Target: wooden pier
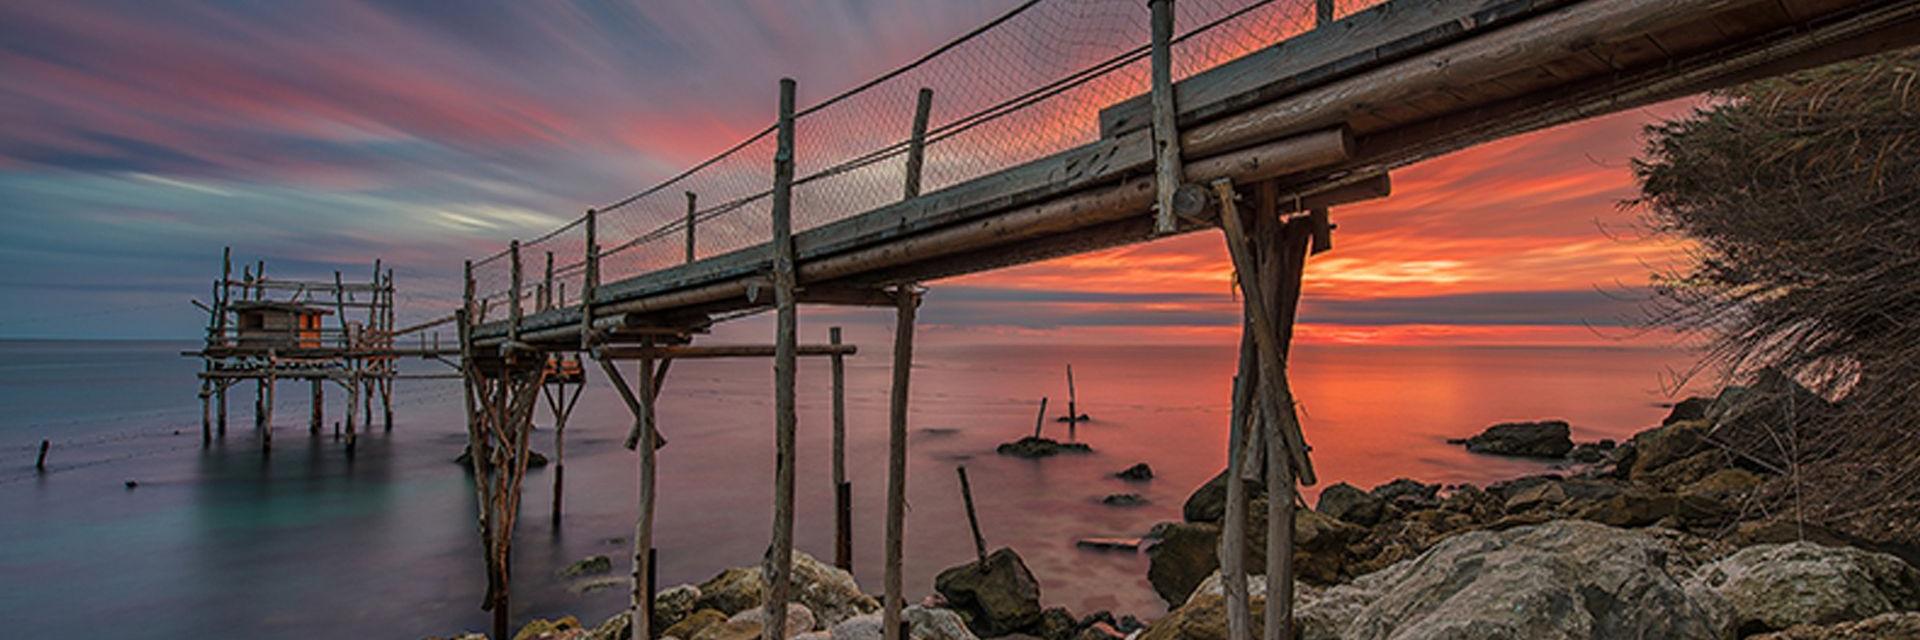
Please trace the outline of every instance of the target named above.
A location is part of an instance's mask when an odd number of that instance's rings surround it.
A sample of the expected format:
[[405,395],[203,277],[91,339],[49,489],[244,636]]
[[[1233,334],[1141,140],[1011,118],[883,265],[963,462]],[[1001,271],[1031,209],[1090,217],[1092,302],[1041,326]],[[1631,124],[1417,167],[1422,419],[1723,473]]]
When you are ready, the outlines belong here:
[[[272,280],[261,265],[217,280],[210,315],[202,398],[215,398],[224,431],[227,387],[246,378],[259,381],[265,407],[278,378],[313,379],[316,429],[323,381],[336,382],[369,413],[376,398],[390,411],[396,357],[459,357],[489,586],[482,606],[494,612],[494,636],[507,638],[511,544],[537,401],[544,393],[556,422],[556,452],[591,356],[633,414],[628,439],[638,467],[631,603],[632,638],[651,638],[655,458],[667,442],[654,412],[674,359],[761,356],[774,359],[774,516],[768,553],[767,638],[783,629],[793,540],[796,358],[834,357],[833,478],[838,509],[848,512],[840,358],[854,351],[834,332],[827,344],[800,345],[796,317],[805,305],[849,305],[894,310],[882,626],[886,640],[901,640],[907,448],[913,333],[925,282],[1202,231],[1220,229],[1243,297],[1243,333],[1229,429],[1227,507],[1222,558],[1231,640],[1249,640],[1246,480],[1269,486],[1266,639],[1291,637],[1291,524],[1294,489],[1318,480],[1287,382],[1288,350],[1308,258],[1333,248],[1333,207],[1388,196],[1392,170],[1476,145],[1781,73],[1920,43],[1920,0],[1390,0],[1337,17],[1331,0],[1255,3],[1198,25],[1176,25],[1176,0],[1151,0],[1142,8],[1151,31],[1116,57],[973,112],[932,115],[937,93],[969,90],[963,86],[898,89],[912,70],[1019,19],[1031,2],[898,70],[810,108],[797,108],[793,80],[780,82],[773,126],[712,159],[635,196],[596,209],[542,236],[466,263],[457,347],[400,348],[392,321],[392,272],[358,284]],[[944,141],[1136,64],[1145,63],[1144,81],[1069,124],[1085,136],[927,189],[924,174],[969,158],[941,157]],[[878,86],[917,98],[887,143],[853,151],[798,144],[795,131]],[[1243,54],[1175,78],[1182,43],[1254,11],[1280,12],[1303,28],[1273,31]],[[767,311],[776,315],[770,344],[696,345],[714,324]],[[770,178],[743,192],[701,193],[691,185],[751,148],[766,152],[764,165],[732,168]],[[819,186],[881,166],[894,168],[877,203]],[[850,513],[836,513],[836,563],[851,563]],[[556,465],[553,521],[561,523],[561,467]],[[796,158],[834,154],[798,176]],[[270,324],[277,338],[249,338]]]

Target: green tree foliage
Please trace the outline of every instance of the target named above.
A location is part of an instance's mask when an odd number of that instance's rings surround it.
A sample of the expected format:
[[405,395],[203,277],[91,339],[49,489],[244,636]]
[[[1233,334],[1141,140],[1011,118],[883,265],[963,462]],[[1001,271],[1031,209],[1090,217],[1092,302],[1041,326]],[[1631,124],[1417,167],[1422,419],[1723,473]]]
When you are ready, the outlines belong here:
[[1797,506],[1814,506],[1828,523],[1841,524],[1912,506],[1920,494],[1920,303],[1920,50],[1909,50],[1758,81],[1716,93],[1689,116],[1648,127],[1645,155],[1632,166],[1643,192],[1637,202],[1653,230],[1688,240],[1692,258],[1655,278],[1655,322],[1703,338],[1710,364],[1731,378],[1774,368],[1839,402],[1835,412],[1784,436],[1796,452]]

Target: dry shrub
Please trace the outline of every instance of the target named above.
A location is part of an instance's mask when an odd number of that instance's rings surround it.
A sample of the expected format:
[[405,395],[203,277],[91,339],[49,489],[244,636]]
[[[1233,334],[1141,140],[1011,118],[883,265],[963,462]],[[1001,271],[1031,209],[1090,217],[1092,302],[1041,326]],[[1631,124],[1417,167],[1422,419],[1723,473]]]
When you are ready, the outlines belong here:
[[1655,323],[1701,338],[1706,347],[1705,370],[1738,382],[1766,369],[1777,369],[1833,402],[1829,409],[1787,420],[1743,444],[1771,451],[1782,475],[1769,487],[1770,509],[1882,541],[1920,541],[1920,85],[1920,48],[1849,62],[1739,86],[1713,95],[1707,105],[1677,120],[1650,126],[1644,157],[1632,166],[1643,193],[1635,202],[1654,231],[1687,239],[1691,259],[1655,277]]

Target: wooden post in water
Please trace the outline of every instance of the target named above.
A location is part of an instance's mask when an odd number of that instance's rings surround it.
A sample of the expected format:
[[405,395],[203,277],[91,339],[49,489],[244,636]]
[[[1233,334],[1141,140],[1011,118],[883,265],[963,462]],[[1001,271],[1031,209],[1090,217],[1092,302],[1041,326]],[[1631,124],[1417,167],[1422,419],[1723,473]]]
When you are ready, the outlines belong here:
[[[631,640],[652,640],[652,631],[653,569],[651,562],[653,523],[655,515],[655,490],[656,460],[654,395],[651,391],[654,384],[654,360],[650,357],[642,357],[639,361],[637,385],[640,407],[636,420],[639,427],[641,445],[637,447],[638,461],[639,504],[634,533],[632,591],[630,600]],[[614,384],[623,384],[616,379]]]
[[[835,494],[835,567],[852,572],[851,507],[851,487],[846,474],[846,421],[844,356],[837,352],[831,356],[832,422],[831,459],[831,476]],[[835,326],[829,329],[829,343],[836,347],[842,344],[842,327]]]
[[1248,500],[1246,471],[1249,443],[1252,387],[1257,383],[1253,338],[1247,322],[1243,319],[1237,373],[1234,379],[1229,424],[1228,467],[1226,473],[1226,505],[1219,553],[1228,624],[1228,640],[1251,640],[1251,619],[1246,559]]
[[44,438],[40,444],[35,467],[37,472],[44,472],[46,459],[50,448],[50,441]]
[[321,432],[323,421],[324,391],[324,378],[313,378],[310,382],[310,417],[309,426],[310,434],[317,435]]
[[977,563],[984,569],[987,555],[983,537],[975,509],[968,476],[964,465],[959,465],[956,469],[960,484],[965,509],[976,550]]
[[[910,283],[895,287],[896,323],[893,347],[892,378],[890,395],[888,485],[885,529],[882,627],[885,640],[906,640],[908,636],[902,614],[904,603],[903,587],[904,523],[906,486],[906,446],[912,341],[919,296]],[[904,190],[905,198],[911,199],[920,195],[925,143],[933,94],[930,88],[921,88],[918,93],[906,161]]]
[[1048,399],[1044,395],[1040,401],[1039,410],[1036,419],[1036,423],[1033,438],[1041,438]]
[[262,384],[264,391],[263,417],[261,421],[262,448],[264,452],[270,452],[272,444],[272,419],[275,397],[275,390],[277,379],[277,355],[273,349],[269,349],[267,356],[267,370]]
[[685,227],[685,262],[690,263],[695,262],[696,248],[696,227],[697,195],[691,191],[685,193],[686,200]]
[[791,228],[791,187],[794,163],[794,105],[795,83],[790,77],[780,80],[779,118],[771,212],[772,224],[772,276],[776,305],[776,336],[774,361],[775,395],[776,458],[772,547],[767,556],[768,596],[765,603],[763,638],[767,640],[784,640],[792,558],[796,412],[795,383],[797,352],[797,321],[795,269]]
[[1149,0],[1151,29],[1150,62],[1153,149],[1155,162],[1156,210],[1155,234],[1171,233],[1176,229],[1174,195],[1180,188],[1184,175],[1178,131],[1176,127],[1176,107],[1171,71],[1171,44],[1174,28],[1174,0]]
[[893,348],[892,381],[890,397],[889,448],[883,616],[883,631],[888,634],[883,640],[906,640],[902,634],[904,517],[906,488],[906,447],[910,375],[915,318],[920,296],[908,285],[901,285],[895,289],[897,316]]
[[230,385],[224,380],[215,380],[214,391],[216,406],[216,421],[217,435],[223,438],[226,432],[228,408],[227,397],[227,390]]
[[1069,405],[1068,409],[1069,441],[1077,441],[1077,425],[1079,413],[1077,409],[1077,398],[1071,364],[1067,364],[1066,375],[1069,388]]

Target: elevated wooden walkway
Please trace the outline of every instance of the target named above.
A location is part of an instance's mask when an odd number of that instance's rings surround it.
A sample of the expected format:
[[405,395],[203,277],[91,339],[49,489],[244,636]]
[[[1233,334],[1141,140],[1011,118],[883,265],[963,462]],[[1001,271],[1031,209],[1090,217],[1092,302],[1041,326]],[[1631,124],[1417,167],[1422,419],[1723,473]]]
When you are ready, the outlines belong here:
[[[1175,86],[1186,182],[1200,184],[1223,176],[1242,184],[1277,178],[1289,208],[1298,210],[1387,195],[1389,170],[1482,143],[1796,69],[1920,42],[1920,2],[1905,0],[1392,0],[1186,79]],[[1101,140],[793,235],[801,303],[893,305],[877,288],[972,273],[1162,238],[1153,228],[1154,164],[1147,98],[1143,95],[1100,112]],[[717,318],[772,306],[772,249],[765,244],[603,284],[592,291],[592,326],[609,338],[700,330]],[[547,350],[581,344],[581,305],[528,314],[519,320],[518,339]],[[512,333],[510,320],[494,320],[475,327],[475,344],[496,347]],[[1175,234],[1213,226],[1204,215],[1181,219]]]

